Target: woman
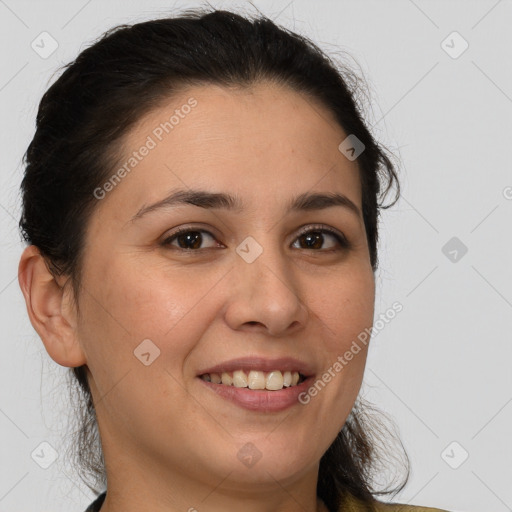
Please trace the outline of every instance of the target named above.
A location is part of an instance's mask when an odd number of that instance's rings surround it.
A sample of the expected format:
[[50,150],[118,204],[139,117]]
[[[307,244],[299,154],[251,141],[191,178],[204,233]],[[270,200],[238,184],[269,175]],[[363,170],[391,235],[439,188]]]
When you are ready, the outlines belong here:
[[[116,27],[80,54],[43,96],[37,117],[37,131],[26,153],[21,228],[28,245],[19,264],[19,280],[31,322],[53,360],[73,369],[87,412],[78,444],[82,469],[97,478],[92,487],[107,486],[87,511],[273,511],[404,510],[403,506],[378,501],[371,477],[380,459],[356,400],[362,383],[368,346],[367,333],[373,323],[380,201],[398,180],[392,163],[367,129],[348,85],[349,71],[342,74],[314,44],[262,18],[251,20],[230,12],[192,10],[175,17]],[[407,510],[435,510],[408,506]]]

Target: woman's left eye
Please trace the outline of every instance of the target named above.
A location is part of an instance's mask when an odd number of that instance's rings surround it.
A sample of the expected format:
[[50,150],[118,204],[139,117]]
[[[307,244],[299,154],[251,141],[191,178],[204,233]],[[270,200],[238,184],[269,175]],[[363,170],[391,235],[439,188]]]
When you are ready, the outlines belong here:
[[324,248],[325,252],[331,252],[336,249],[336,244],[343,249],[347,249],[351,246],[344,235],[328,228],[317,227],[303,230],[300,233],[296,241],[304,240],[308,247],[301,247],[299,248],[314,249],[318,249],[318,246],[323,244],[324,236],[328,236],[335,240],[335,244],[334,247]]
[[[324,238],[326,235],[335,241],[334,247],[329,247],[324,251],[331,251],[336,250],[336,244],[342,248],[349,248],[349,243],[343,234],[333,230],[321,227],[314,227],[300,231],[296,243],[302,241],[305,245],[299,249],[320,249],[324,242]],[[203,242],[203,233],[213,240],[216,238],[208,231],[200,229],[183,228],[172,234],[160,243],[163,246],[172,246],[177,247],[172,243],[176,241],[178,245],[177,249],[192,252],[198,250]],[[217,247],[222,247],[222,245],[217,244]]]

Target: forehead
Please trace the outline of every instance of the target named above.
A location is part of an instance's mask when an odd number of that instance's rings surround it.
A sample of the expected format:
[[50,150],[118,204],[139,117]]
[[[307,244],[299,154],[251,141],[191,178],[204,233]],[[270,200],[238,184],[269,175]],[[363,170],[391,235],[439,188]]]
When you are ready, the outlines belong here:
[[283,85],[267,82],[259,82],[246,87],[226,87],[210,84],[186,88],[167,99],[162,99],[158,106],[144,116],[126,136],[127,146],[134,147],[150,133],[158,143],[167,142],[172,146],[172,139],[188,146],[198,144],[196,150],[201,151],[200,142],[210,146],[224,142],[242,144],[239,150],[258,149],[259,144],[265,144],[264,148],[273,147],[277,145],[283,149],[301,149],[303,153],[317,156],[320,151],[334,152],[346,135],[330,111],[317,100]]
[[244,88],[227,88],[209,84],[187,88],[162,101],[159,106],[144,116],[124,138],[122,161],[145,146],[152,148],[136,164],[115,194],[128,194],[137,203],[157,200],[168,190],[178,185],[182,188],[214,188],[218,191],[234,190],[257,201],[257,197],[280,196],[289,191],[296,195],[312,188],[345,193],[360,206],[360,188],[359,171],[356,161],[349,161],[337,148],[347,136],[330,111],[314,100],[287,87],[269,82],[263,82]]

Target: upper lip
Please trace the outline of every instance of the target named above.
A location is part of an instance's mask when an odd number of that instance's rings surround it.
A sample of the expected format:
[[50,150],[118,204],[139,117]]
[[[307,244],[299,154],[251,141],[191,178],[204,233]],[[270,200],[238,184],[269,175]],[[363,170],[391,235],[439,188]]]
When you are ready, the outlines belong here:
[[215,373],[230,372],[238,370],[251,370],[267,372],[275,370],[288,371],[296,371],[306,377],[311,377],[314,373],[310,364],[306,362],[290,357],[285,357],[272,359],[256,356],[251,357],[243,357],[229,360],[204,369],[199,371],[198,375]]

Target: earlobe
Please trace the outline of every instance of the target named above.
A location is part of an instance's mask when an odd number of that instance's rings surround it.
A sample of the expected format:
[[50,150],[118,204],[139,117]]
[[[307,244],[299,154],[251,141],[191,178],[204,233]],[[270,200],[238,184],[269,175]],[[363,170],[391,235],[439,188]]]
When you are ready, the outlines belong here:
[[39,250],[36,246],[32,245],[23,250],[18,269],[18,279],[20,287],[25,299],[28,314],[32,325],[39,335],[50,357],[60,365],[68,367],[75,367],[86,364],[86,358],[78,339],[76,327],[76,314],[70,303],[70,296],[71,290],[66,286],[61,287],[53,276]]

